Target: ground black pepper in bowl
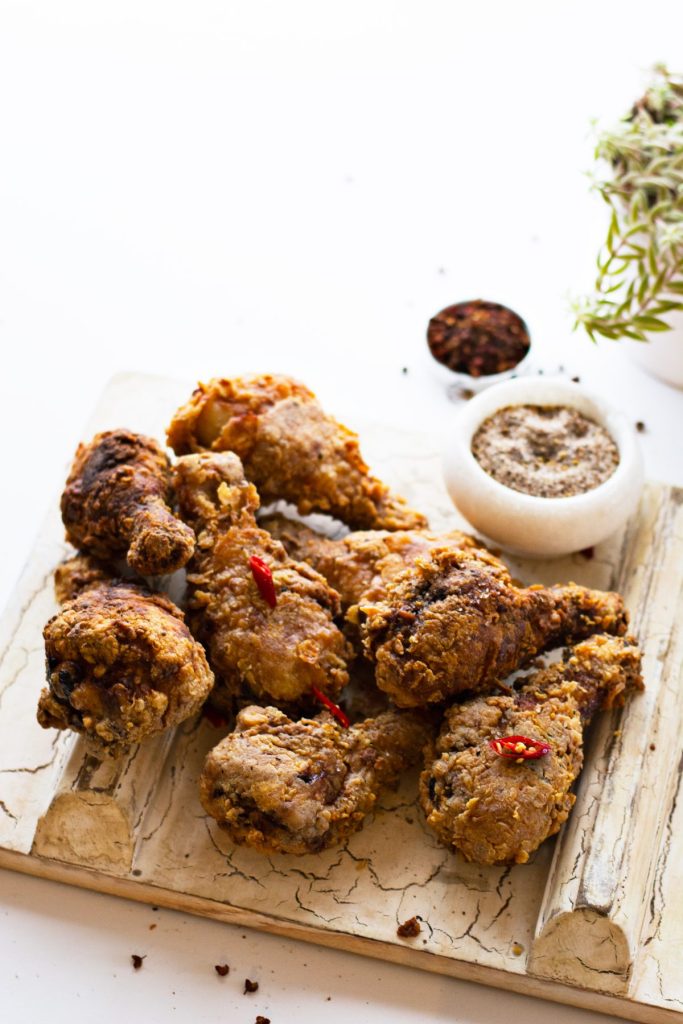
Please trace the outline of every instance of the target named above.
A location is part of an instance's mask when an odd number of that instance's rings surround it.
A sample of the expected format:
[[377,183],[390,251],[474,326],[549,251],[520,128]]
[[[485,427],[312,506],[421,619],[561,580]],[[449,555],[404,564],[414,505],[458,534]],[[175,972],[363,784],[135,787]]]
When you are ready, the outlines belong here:
[[606,429],[576,409],[568,406],[515,405],[500,409],[485,420],[474,434],[471,446],[473,455],[483,469],[498,482],[514,490],[540,497],[567,497],[589,491],[606,481],[614,472],[620,460],[618,447]]
[[466,374],[475,378],[499,374],[514,369],[526,356],[530,347],[529,333],[525,323],[514,311],[498,303],[477,299],[456,304],[445,308],[430,320],[427,333],[427,340],[432,356],[453,372]]

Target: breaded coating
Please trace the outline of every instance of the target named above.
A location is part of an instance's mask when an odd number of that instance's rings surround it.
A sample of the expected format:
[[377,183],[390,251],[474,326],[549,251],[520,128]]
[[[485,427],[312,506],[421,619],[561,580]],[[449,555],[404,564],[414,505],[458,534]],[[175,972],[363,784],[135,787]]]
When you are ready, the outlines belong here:
[[490,556],[481,542],[459,530],[454,530],[440,534],[427,530],[375,530],[353,531],[338,539],[329,538],[303,523],[280,514],[271,514],[260,519],[260,525],[282,542],[290,555],[313,566],[339,592],[342,608],[346,610],[364,600],[378,601],[385,596],[387,583],[415,561],[418,556],[427,554],[433,547],[475,548]]
[[358,829],[374,807],[380,788],[396,783],[403,769],[419,761],[423,747],[433,733],[428,720],[417,713],[389,711],[345,729],[324,713],[312,719],[293,721],[274,707],[247,707],[237,717],[236,728],[208,754],[200,781],[200,799],[205,809],[235,841],[268,853],[304,854],[317,852],[336,844]]
[[168,574],[184,566],[194,551],[195,538],[190,528],[174,516],[169,506],[172,497],[169,458],[154,439],[122,429],[97,434],[88,445],[79,445],[61,500],[61,510],[68,540],[77,548],[103,561],[125,557],[133,570],[145,576]]
[[[179,459],[174,472],[181,515],[195,528],[198,540],[196,553],[188,569],[188,600],[190,627],[204,644],[218,681],[215,697],[223,709],[229,710],[229,697],[239,697],[245,687],[260,698],[266,696],[279,701],[297,701],[316,687],[334,699],[348,680],[347,662],[353,653],[333,619],[340,611],[338,594],[308,565],[291,560],[282,545],[257,526],[254,514],[260,502],[255,487],[246,480],[238,456],[228,452],[190,455]],[[262,560],[272,573],[276,602],[272,608],[263,597],[249,565],[252,556]]]
[[601,632],[623,635],[628,619],[621,597],[615,593],[602,593],[572,584],[547,588],[536,585],[526,588],[516,586],[502,563],[473,549],[436,548],[387,583],[387,599],[377,602],[360,602],[361,630],[365,652],[376,664],[376,682],[398,706],[408,707],[446,700],[466,691],[477,692],[486,691],[541,652]]
[[56,567],[54,574],[54,584],[56,600],[61,604],[73,599],[86,589],[104,582],[109,582],[120,576],[115,567],[83,553],[78,553]]
[[38,722],[45,728],[71,729],[83,735],[95,753],[115,757],[126,752],[135,743],[166,730],[193,715],[201,708],[215,682],[201,645],[195,641],[184,622],[183,613],[166,598],[127,581],[95,583],[66,604],[44,627],[48,687],[42,690],[38,707]]
[[[420,779],[420,798],[428,823],[443,844],[461,852],[467,860],[483,864],[524,863],[545,839],[557,832],[568,816],[576,797],[569,791],[583,764],[583,731],[595,710],[623,703],[627,691],[642,689],[641,655],[633,639],[596,635],[568,650],[564,660],[531,675],[520,690],[509,695],[479,697],[448,709],[437,743],[426,749],[426,767]],[[521,735],[550,745],[550,751],[539,759],[518,761],[502,758],[489,745],[489,740]]]
[[199,384],[188,403],[177,411],[168,429],[168,443],[178,455],[208,450],[235,452],[242,461],[247,478],[256,486],[264,504],[281,498],[295,505],[302,515],[314,511],[328,513],[355,528],[409,529],[428,525],[423,515],[408,507],[403,499],[392,494],[382,482],[371,476],[360,452],[357,435],[327,415],[310,389],[287,376],[258,375],[232,379],[213,379],[207,384]]

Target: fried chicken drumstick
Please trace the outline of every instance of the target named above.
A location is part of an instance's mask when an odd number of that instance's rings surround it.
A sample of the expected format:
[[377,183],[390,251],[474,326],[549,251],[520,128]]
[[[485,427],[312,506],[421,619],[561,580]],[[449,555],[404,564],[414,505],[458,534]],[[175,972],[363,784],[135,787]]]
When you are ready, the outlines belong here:
[[67,600],[60,612],[47,623],[44,632],[48,686],[42,690],[38,707],[38,721],[44,728],[71,729],[82,734],[95,753],[115,757],[127,751],[131,745],[174,726],[199,711],[213,686],[214,679],[201,646],[190,634],[181,611],[168,599],[128,580],[104,579],[106,570],[96,563],[91,567],[81,555],[58,570],[57,589],[62,596],[77,595]]
[[466,691],[485,691],[543,651],[585,638],[596,632],[624,634],[628,618],[620,595],[591,590],[574,584],[545,588],[540,586],[516,587],[504,565],[492,556],[483,559],[478,550],[436,548],[387,583],[385,601],[361,603],[361,629],[365,651],[376,663],[376,683],[401,708],[446,700]]
[[[642,689],[640,654],[632,639],[597,635],[568,650],[565,660],[533,674],[519,690],[511,694],[480,697],[452,707],[447,711],[440,735],[428,754],[420,782],[420,798],[428,823],[445,845],[461,852],[467,860],[483,864],[524,863],[545,839],[557,832],[567,818],[576,798],[569,790],[583,766],[582,732],[596,710],[621,704],[628,691]],[[537,759],[520,761],[499,756],[489,745],[489,741],[508,736],[522,736],[551,745],[548,753]]]
[[76,547],[100,559],[109,560],[125,555],[131,568],[142,575],[151,576],[171,573],[185,565],[193,553],[195,540],[191,529],[174,516],[169,506],[171,495],[169,459],[154,439],[122,429],[97,434],[88,445],[79,445],[61,500],[61,509],[68,540]]
[[432,734],[431,725],[418,714],[391,710],[346,729],[339,726],[326,712],[312,719],[293,721],[276,708],[251,706],[238,713],[236,728],[208,754],[200,782],[200,799],[205,809],[235,841],[268,853],[313,854],[334,845],[361,827],[365,817],[373,810],[380,788],[396,783],[403,770],[420,759],[422,749]]
[[493,558],[476,539],[458,530],[440,534],[427,530],[373,530],[353,531],[338,539],[334,539],[319,533],[304,523],[279,514],[272,514],[261,518],[260,524],[283,543],[289,554],[296,559],[307,562],[325,577],[330,585],[339,592],[342,608],[346,610],[364,600],[381,600],[386,594],[386,583],[415,561],[418,556],[427,554],[434,547],[446,546],[456,548],[476,549],[482,552],[482,558]]
[[[339,612],[339,596],[311,566],[291,560],[281,544],[257,526],[254,514],[260,503],[255,487],[246,480],[238,456],[228,452],[187,455],[178,460],[174,472],[181,515],[195,528],[199,542],[188,572],[188,601],[192,631],[205,645],[219,684],[212,700],[224,707],[232,695],[239,695],[245,685],[259,697],[267,696],[277,701],[296,701],[310,693],[314,686],[333,699],[348,681],[347,662],[353,653],[333,619]],[[266,573],[272,575],[273,607],[260,590],[250,562],[254,556],[264,564]]]
[[427,525],[425,517],[407,506],[403,499],[392,494],[382,482],[370,475],[360,453],[357,435],[327,415],[312,392],[302,384],[286,376],[261,375],[232,379],[214,379],[198,386],[188,403],[177,411],[168,430],[168,443],[178,455],[208,450],[235,452],[243,462],[246,478],[256,486],[264,503],[283,498],[295,505],[302,514],[315,511],[328,513],[355,528],[408,529]]

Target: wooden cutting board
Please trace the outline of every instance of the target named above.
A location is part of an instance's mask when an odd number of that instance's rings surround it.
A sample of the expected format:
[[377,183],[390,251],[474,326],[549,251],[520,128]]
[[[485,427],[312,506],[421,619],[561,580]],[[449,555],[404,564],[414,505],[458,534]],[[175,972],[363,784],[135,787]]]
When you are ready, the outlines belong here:
[[[101,764],[76,737],[40,729],[34,715],[44,675],[41,627],[56,609],[52,588],[52,570],[67,552],[55,500],[0,627],[0,866],[475,981],[646,1022],[683,1021],[683,801],[678,800],[683,758],[683,686],[683,490],[649,483],[634,519],[589,558],[579,555],[549,562],[509,560],[515,574],[528,582],[576,582],[623,592],[643,648],[646,691],[620,711],[602,715],[591,730],[574,812],[557,840],[546,843],[527,865],[499,868],[473,866],[441,847],[425,827],[416,799],[416,775],[407,777],[397,792],[384,793],[374,818],[342,846],[314,857],[267,856],[236,846],[202,813],[195,785],[205,753],[222,735],[203,718],[143,745],[119,762]],[[374,425],[353,424],[360,430],[364,453],[378,473],[429,515],[434,529],[463,525],[442,486],[438,450],[428,437]],[[126,374],[111,381],[83,435],[122,425],[163,438],[164,425],[191,388],[184,382]],[[410,941],[397,938],[397,924],[415,915],[423,920],[421,933]],[[170,582],[179,592],[181,576]]]

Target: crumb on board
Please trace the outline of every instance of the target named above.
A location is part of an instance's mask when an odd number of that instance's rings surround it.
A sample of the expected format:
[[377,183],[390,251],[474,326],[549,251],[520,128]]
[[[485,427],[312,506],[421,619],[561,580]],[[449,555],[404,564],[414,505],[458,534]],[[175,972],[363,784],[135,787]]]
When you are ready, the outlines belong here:
[[270,1019],[266,1017],[261,1015],[257,1015],[256,1020],[256,1024],[271,1024],[271,1023]]
[[511,949],[512,953],[516,956],[520,956],[524,951],[524,947],[518,942],[513,942]]
[[132,954],[131,957],[131,961],[134,969],[138,970],[142,967],[144,959],[146,958],[146,955]]
[[253,993],[257,991],[259,987],[258,982],[253,981],[249,979],[245,979],[244,984],[244,988],[243,993],[246,994]]
[[229,974],[230,968],[228,964],[216,964],[214,968],[216,972],[220,977],[224,977]]
[[416,916],[413,917],[398,925],[396,935],[402,938],[410,938],[415,937],[421,932],[420,919]]
[[644,421],[640,420],[636,422],[635,427],[636,425],[636,430],[640,433],[642,433],[646,431],[646,425]]
[[149,925],[149,929],[150,931],[156,929],[157,925],[158,924],[154,923]]

